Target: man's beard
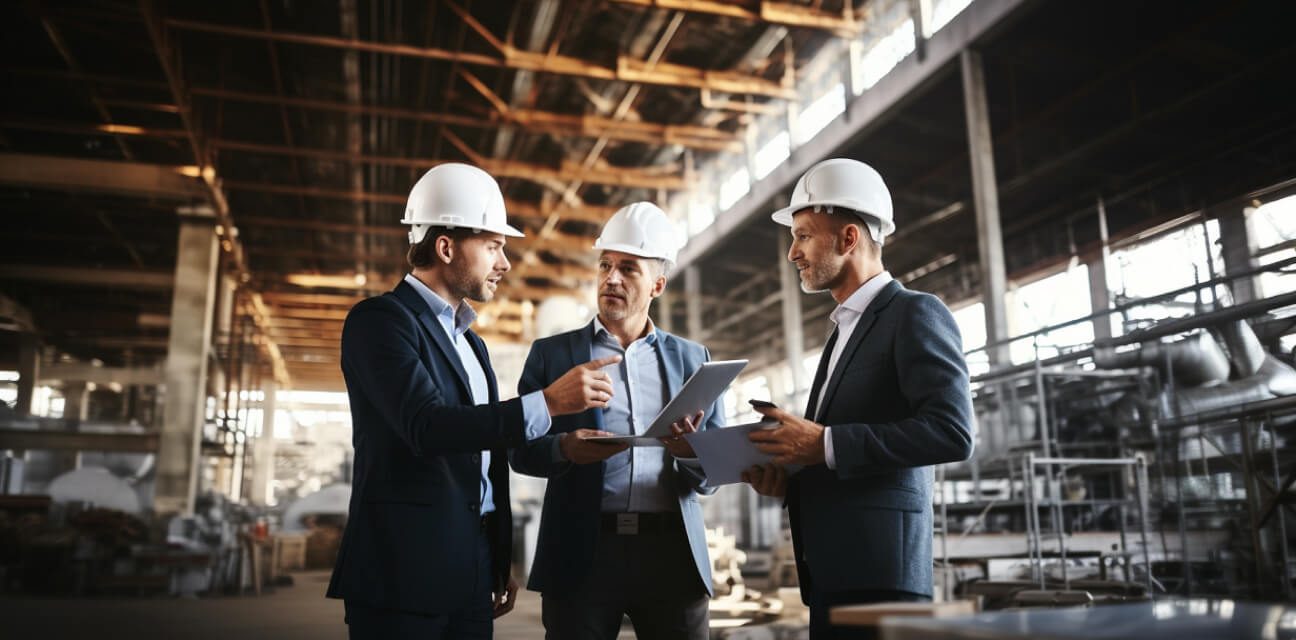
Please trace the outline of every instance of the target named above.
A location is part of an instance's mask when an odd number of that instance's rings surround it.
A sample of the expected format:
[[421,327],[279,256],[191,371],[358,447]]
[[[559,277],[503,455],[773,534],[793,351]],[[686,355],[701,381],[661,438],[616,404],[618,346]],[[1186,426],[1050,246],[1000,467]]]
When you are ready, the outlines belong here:
[[[621,321],[635,314],[636,310],[631,308],[628,293],[619,291],[605,291],[600,293],[599,300],[599,314],[604,318],[611,321]],[[605,303],[603,296],[606,292],[620,296],[620,304],[613,304]]]
[[447,281],[456,297],[477,302],[488,302],[494,298],[494,292],[490,288],[486,279],[478,279],[470,272],[466,270],[459,270],[452,268]]
[[801,288],[803,292],[811,294],[830,290],[834,281],[838,279],[841,273],[840,266],[828,263],[812,263],[801,272]]

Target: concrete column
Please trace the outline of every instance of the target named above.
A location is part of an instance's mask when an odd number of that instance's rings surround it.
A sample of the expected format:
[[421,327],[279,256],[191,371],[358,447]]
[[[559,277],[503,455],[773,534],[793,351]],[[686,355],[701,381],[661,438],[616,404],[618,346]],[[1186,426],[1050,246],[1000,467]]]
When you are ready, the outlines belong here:
[[164,376],[166,389],[157,468],[157,479],[154,508],[158,514],[191,513],[196,489],[202,426],[205,418],[206,380],[213,328],[212,324],[219,248],[214,228],[216,219],[208,207],[181,208],[168,352]]
[[702,305],[700,271],[697,265],[691,265],[685,269],[685,287],[687,320],[686,329],[688,338],[696,340],[702,333]]
[[88,419],[89,397],[90,390],[89,383],[82,381],[64,381],[62,390],[64,398],[63,418],[67,420],[84,421]]
[[658,328],[668,333],[674,333],[672,315],[671,311],[674,303],[674,296],[670,291],[666,291],[656,300],[656,312],[655,322]]
[[[961,64],[969,144],[981,274],[981,289],[985,312],[987,343],[993,343],[1008,338],[1007,308],[1005,303],[1006,273],[994,161],[983,66],[979,53],[965,49],[961,54]],[[1004,344],[987,350],[991,365],[1006,364],[1010,362],[1008,345]]]
[[[1218,217],[1221,244],[1225,275],[1229,276],[1252,269],[1258,266],[1254,257],[1256,249],[1251,230],[1251,206],[1240,209],[1232,209]],[[1231,289],[1234,304],[1238,304],[1263,299],[1258,278],[1253,275],[1232,280]]]
[[261,403],[262,415],[261,434],[254,440],[253,453],[253,470],[249,498],[253,505],[269,505],[272,499],[272,482],[274,478],[274,461],[276,445],[274,438],[274,424],[277,407],[276,402],[277,384],[272,382],[263,385],[264,399]]
[[40,371],[40,346],[37,337],[32,334],[23,334],[19,336],[18,353],[18,367],[19,379],[17,385],[17,394],[15,410],[19,415],[31,415],[36,389]]
[[[1097,204],[1097,211],[1101,249],[1097,257],[1087,264],[1092,314],[1110,309],[1110,293],[1108,288],[1107,263],[1110,253],[1108,243],[1109,238],[1104,201],[1099,197]],[[1093,318],[1092,324],[1096,340],[1104,340],[1112,338],[1112,315]]]
[[802,295],[798,277],[792,264],[786,258],[790,249],[790,236],[785,233],[779,233],[779,254],[775,259],[780,278],[782,320],[784,332],[785,352],[789,373],[786,396],[782,401],[782,406],[795,411],[795,403],[800,393],[808,388],[802,363],[804,359],[804,329],[802,321]]

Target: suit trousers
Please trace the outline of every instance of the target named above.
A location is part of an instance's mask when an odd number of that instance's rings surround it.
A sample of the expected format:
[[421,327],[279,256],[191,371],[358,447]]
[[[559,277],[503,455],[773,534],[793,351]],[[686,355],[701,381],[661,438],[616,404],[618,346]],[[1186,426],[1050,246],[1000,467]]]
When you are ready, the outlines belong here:
[[627,534],[605,531],[600,535],[590,572],[578,588],[569,594],[547,591],[542,594],[542,616],[547,640],[614,640],[619,633],[624,615],[630,617],[638,640],[708,640],[708,598],[700,579],[682,525],[662,530]]
[[829,612],[832,607],[850,604],[868,604],[884,602],[929,602],[932,598],[902,591],[880,590],[857,590],[851,591],[822,593],[813,591],[809,597],[810,619],[809,640],[871,640],[879,637],[876,628],[870,628],[854,626],[837,626],[830,623]]
[[[473,592],[471,603],[465,608],[445,614],[432,615],[383,608],[347,600],[345,608],[350,640],[461,640],[489,640],[493,635],[493,584],[491,554],[488,536],[484,532],[476,537],[478,568],[474,584],[464,586]],[[436,576],[427,576],[430,581]]]

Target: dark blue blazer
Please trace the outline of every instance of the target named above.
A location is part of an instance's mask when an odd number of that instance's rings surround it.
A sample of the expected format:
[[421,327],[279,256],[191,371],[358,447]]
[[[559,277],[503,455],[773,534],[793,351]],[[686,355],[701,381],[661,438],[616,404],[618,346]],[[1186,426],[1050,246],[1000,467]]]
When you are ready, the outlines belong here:
[[935,296],[907,290],[895,280],[884,287],[862,315],[846,343],[834,371],[826,371],[826,360],[820,362],[807,410],[808,418],[820,393],[824,400],[816,422],[831,427],[836,470],[821,464],[807,467],[789,479],[787,501],[803,599],[810,603],[810,594],[863,590],[891,590],[931,596],[932,590],[932,465],[970,458],[973,449],[974,427],[968,375],[957,325],[947,308]]
[[[600,519],[603,485],[604,463],[579,465],[553,460],[553,441],[559,434],[583,428],[604,429],[603,409],[590,409],[582,413],[554,418],[549,434],[512,451],[511,461],[515,470],[524,474],[548,478],[535,555],[527,585],[530,590],[553,593],[570,592],[578,587],[592,566],[594,550],[600,534]],[[525,394],[549,385],[570,369],[591,359],[594,327],[592,322],[583,328],[536,341],[529,352],[519,384],[519,394]],[[702,513],[698,500],[699,494],[712,494],[716,489],[699,487],[700,478],[674,463],[680,509],[698,577],[710,595],[713,588]],[[657,329],[657,339],[662,356],[665,380],[673,397],[684,383],[711,356],[705,347]],[[718,428],[724,425],[723,406],[718,398],[708,411],[701,428]]]
[[506,450],[525,441],[523,411],[519,398],[499,403],[495,377],[484,342],[470,330],[465,333],[489,381],[489,404],[474,406],[467,377],[454,346],[424,300],[412,286],[402,281],[392,292],[360,302],[347,314],[341,344],[341,363],[351,407],[355,453],[353,490],[346,527],[327,596],[384,608],[434,615],[464,608],[477,578],[477,555],[471,552],[480,533],[481,451],[492,451],[491,478],[496,515],[489,535],[497,590],[509,575],[512,531]]

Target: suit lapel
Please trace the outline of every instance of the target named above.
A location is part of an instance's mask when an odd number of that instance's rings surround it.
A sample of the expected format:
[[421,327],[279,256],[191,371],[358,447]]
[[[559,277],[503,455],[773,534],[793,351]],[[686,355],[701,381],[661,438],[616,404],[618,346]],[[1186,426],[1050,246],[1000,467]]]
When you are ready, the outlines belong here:
[[[570,334],[569,346],[571,361],[570,365],[562,369],[564,373],[573,367],[587,362],[592,359],[592,348],[594,333],[594,324],[592,320],[586,327]],[[596,429],[601,430],[605,427],[603,411],[597,408],[592,408],[585,412],[586,416],[592,420]]]
[[464,333],[482,369],[488,385],[488,401],[492,403],[498,402],[499,397],[496,377],[490,362],[484,342],[476,333],[470,329]]
[[812,421],[816,418],[815,411],[819,397],[823,391],[823,386],[826,380],[828,364],[832,352],[839,337],[838,329],[834,328],[824,346],[811,387],[811,391],[804,414],[804,418]]
[[833,370],[824,390],[823,401],[819,403],[819,409],[814,419],[818,421],[832,402],[841,383],[842,374],[846,369],[863,341],[876,321],[878,312],[886,306],[899,290],[901,285],[893,280],[886,285],[865,309],[855,326],[845,345],[840,357]]
[[437,320],[426,302],[413,287],[403,280],[396,288],[394,293],[416,316],[419,321],[450,364],[457,378],[464,396],[471,400],[471,389],[466,372],[460,360],[459,354],[442,326]]
[[658,344],[662,351],[662,359],[666,382],[669,393],[668,397],[673,398],[679,391],[683,383],[684,363],[675,338],[659,330],[657,334]]

